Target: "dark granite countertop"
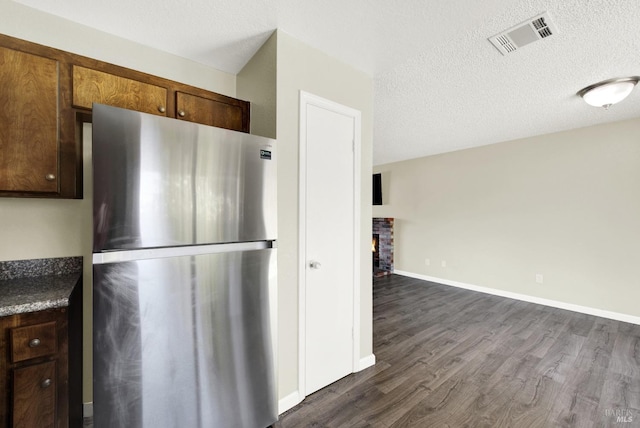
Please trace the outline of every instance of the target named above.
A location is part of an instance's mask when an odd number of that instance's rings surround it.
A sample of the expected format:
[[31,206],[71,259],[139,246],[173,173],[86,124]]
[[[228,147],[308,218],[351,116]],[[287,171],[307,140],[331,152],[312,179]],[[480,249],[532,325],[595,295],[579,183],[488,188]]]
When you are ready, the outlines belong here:
[[69,298],[82,273],[82,258],[78,257],[68,258],[44,259],[0,262],[0,316],[6,316],[55,308],[65,307],[69,305]]

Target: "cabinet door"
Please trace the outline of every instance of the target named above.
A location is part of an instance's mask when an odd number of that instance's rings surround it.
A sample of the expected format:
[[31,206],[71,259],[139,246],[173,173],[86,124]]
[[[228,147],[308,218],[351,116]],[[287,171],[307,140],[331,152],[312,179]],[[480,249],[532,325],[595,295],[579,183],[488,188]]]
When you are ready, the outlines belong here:
[[52,361],[13,370],[13,428],[47,428],[55,426],[56,395],[56,367],[54,361]]
[[103,72],[73,65],[73,106],[81,108],[91,109],[94,102],[137,111],[164,116],[166,115],[166,108],[167,92],[166,88],[161,87],[122,77]]
[[0,47],[0,124],[0,191],[17,192],[39,192],[54,193],[58,191],[59,140],[58,135],[58,94],[59,76],[58,61]]
[[176,110],[177,118],[193,122],[239,131],[245,131],[243,124],[243,109],[239,106],[230,104],[182,92],[176,92]]

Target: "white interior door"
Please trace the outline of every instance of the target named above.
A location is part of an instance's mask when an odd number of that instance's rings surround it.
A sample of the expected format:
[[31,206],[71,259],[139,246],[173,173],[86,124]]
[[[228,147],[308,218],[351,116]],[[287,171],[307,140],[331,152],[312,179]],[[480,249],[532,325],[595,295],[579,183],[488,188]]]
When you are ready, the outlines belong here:
[[301,259],[305,264],[302,281],[304,296],[304,329],[303,356],[304,395],[308,395],[354,371],[354,290],[356,286],[355,266],[356,236],[356,182],[354,149],[356,134],[356,121],[352,110],[330,103],[310,102],[302,110],[301,125],[301,154],[303,154],[301,174],[304,175],[301,201],[304,205],[301,210],[304,217],[301,221],[305,228]]

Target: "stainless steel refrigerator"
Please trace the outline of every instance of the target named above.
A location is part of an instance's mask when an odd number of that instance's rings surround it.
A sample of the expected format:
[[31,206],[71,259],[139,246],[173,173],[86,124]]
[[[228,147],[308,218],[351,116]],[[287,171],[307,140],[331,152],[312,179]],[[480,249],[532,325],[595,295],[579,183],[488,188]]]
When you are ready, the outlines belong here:
[[274,347],[276,264],[276,150],[272,139],[96,104],[93,109],[93,195],[94,217],[93,272],[93,351],[94,427],[99,428],[267,427],[277,420]]

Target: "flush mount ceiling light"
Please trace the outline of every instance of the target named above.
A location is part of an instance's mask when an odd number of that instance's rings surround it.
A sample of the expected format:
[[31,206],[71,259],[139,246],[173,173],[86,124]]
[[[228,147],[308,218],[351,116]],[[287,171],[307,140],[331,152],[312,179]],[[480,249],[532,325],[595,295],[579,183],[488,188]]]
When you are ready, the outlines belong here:
[[597,107],[603,107],[606,109],[612,105],[621,101],[627,97],[632,91],[635,86],[640,80],[639,76],[628,77],[611,79],[600,82],[581,89],[577,94],[582,97],[587,104]]

